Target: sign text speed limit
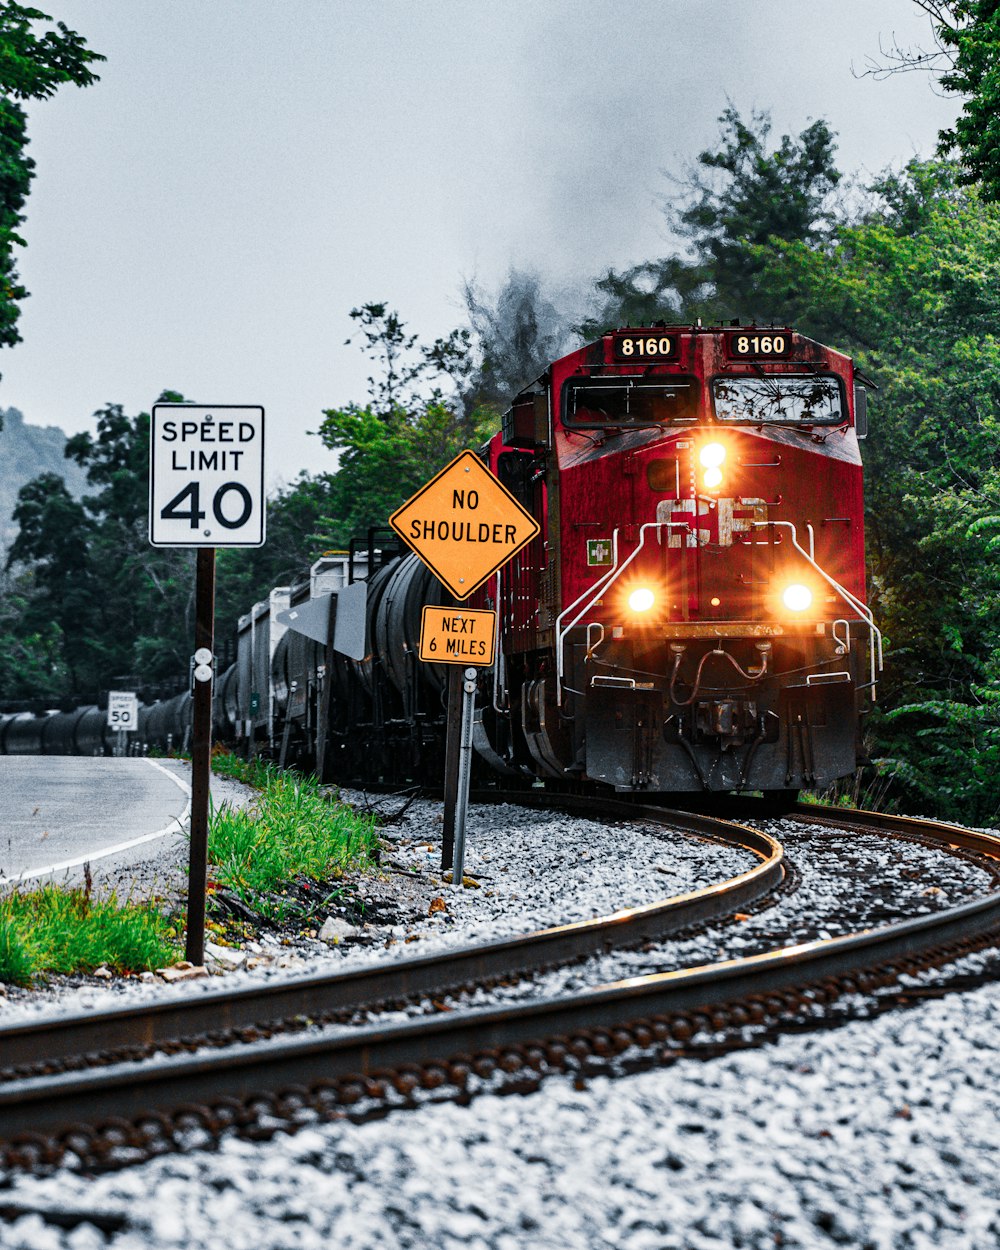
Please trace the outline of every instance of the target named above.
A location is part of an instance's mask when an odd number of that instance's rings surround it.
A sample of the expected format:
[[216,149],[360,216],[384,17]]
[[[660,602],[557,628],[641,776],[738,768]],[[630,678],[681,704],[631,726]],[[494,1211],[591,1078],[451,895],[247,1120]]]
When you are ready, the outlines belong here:
[[151,545],[167,547],[214,547],[259,546],[264,543],[264,410],[258,406],[203,406],[163,403],[152,408],[150,440],[150,500],[149,529]]

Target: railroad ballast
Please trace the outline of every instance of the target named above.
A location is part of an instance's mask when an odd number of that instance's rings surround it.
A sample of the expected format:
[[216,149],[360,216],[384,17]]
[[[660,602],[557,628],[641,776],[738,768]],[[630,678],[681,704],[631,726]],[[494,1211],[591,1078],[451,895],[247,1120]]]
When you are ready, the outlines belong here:
[[[475,743],[482,768],[526,778],[654,793],[747,791],[784,792],[828,784],[855,771],[862,716],[871,705],[881,664],[881,637],[866,603],[860,438],[864,436],[865,392],[849,358],[785,327],[662,326],[616,330],[552,363],[542,376],[515,397],[499,432],[480,452],[482,462],[539,524],[539,534],[463,605],[498,611],[496,663],[480,671]],[[442,773],[446,668],[417,660],[422,609],[455,603],[422,563],[379,532],[361,549],[319,561],[301,586],[276,589],[239,622],[237,663],[216,681],[215,720],[218,737],[345,781],[435,781]],[[93,717],[80,710],[46,718],[0,718],[0,750],[95,750]],[[191,713],[187,695],[142,710],[138,740],[150,745],[183,745]]]

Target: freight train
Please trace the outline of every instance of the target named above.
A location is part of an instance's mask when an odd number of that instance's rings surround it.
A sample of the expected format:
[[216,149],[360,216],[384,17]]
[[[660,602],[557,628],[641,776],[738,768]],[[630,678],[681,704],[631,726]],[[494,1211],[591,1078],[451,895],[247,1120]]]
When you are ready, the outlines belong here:
[[[882,638],[866,601],[862,469],[859,441],[866,434],[866,380],[855,373],[851,359],[786,327],[732,324],[620,328],[559,359],[512,400],[500,430],[480,452],[484,464],[539,523],[539,534],[465,603],[497,611],[496,663],[479,671],[474,743],[482,770],[531,783],[672,795],[756,791],[784,797],[849,776],[858,764],[864,713],[871,708],[882,660]],[[447,666],[417,660],[422,607],[453,602],[427,568],[387,531],[371,533],[362,547],[318,561],[304,583],[275,590],[239,621],[236,663],[218,678],[214,698],[216,736],[240,749],[320,771],[325,778],[371,783],[439,780],[444,750]],[[42,716],[0,717],[0,751],[100,751],[110,745],[95,708]],[[143,707],[133,746],[184,747],[190,728],[190,695]]]

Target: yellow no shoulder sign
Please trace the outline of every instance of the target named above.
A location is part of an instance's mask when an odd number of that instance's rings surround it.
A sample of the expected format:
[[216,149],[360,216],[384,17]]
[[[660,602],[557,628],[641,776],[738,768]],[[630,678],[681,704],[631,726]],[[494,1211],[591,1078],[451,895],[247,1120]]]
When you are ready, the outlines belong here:
[[496,615],[494,611],[428,606],[423,607],[419,648],[419,659],[423,661],[462,664],[484,667],[493,665]]
[[466,449],[389,517],[389,524],[456,597],[463,600],[539,533],[539,523],[487,469],[475,452]]

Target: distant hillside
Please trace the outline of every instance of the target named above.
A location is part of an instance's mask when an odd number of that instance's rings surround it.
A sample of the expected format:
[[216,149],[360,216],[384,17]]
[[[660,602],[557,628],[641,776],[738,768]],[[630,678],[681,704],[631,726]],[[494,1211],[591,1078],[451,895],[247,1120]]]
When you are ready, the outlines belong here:
[[70,492],[79,497],[86,489],[85,472],[74,462],[63,457],[67,436],[61,429],[51,426],[44,427],[26,424],[22,413],[15,407],[1,412],[4,427],[0,431],[0,545],[3,549],[3,557],[16,536],[17,528],[11,519],[20,487],[32,478],[44,472],[53,472],[63,477]]

